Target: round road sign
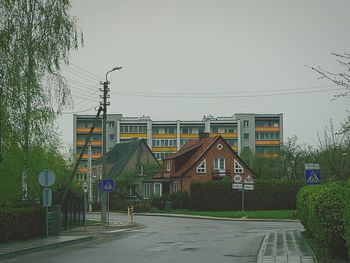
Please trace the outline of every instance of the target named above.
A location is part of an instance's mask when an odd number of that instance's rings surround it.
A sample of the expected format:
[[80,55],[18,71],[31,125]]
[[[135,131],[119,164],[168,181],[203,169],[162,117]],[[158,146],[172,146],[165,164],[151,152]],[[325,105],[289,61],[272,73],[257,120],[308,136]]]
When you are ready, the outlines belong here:
[[54,173],[50,170],[49,169],[45,169],[39,174],[38,178],[39,184],[45,187],[51,186],[55,181],[55,177]]
[[236,174],[233,179],[234,179],[234,182],[239,183],[242,181],[242,176],[238,174]]

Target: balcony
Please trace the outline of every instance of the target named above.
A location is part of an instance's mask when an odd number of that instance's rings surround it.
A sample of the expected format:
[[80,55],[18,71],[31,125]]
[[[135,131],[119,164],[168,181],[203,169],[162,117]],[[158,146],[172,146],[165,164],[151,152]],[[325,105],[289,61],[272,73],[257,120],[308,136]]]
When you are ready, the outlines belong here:
[[145,133],[120,133],[120,138],[125,139],[137,138],[142,139],[147,139],[147,134]]
[[175,134],[161,134],[153,133],[152,135],[152,139],[175,139],[177,138],[177,134],[173,133]]
[[[102,141],[100,140],[93,140],[92,142],[91,140],[91,145],[94,146],[102,146]],[[78,146],[84,146],[85,144],[85,140],[78,140],[76,144]]]
[[177,151],[177,147],[171,146],[161,146],[157,147],[152,147],[152,151],[155,152],[175,152]]
[[[91,128],[78,128],[76,129],[77,133],[89,133],[90,129]],[[93,131],[93,133],[102,133],[102,128],[95,127]]]
[[258,132],[280,132],[280,127],[266,126],[259,126],[255,128],[255,131]]
[[281,141],[279,140],[256,140],[256,145],[260,146],[267,145],[280,145],[281,143]]
[[[101,154],[93,154],[91,155],[92,159],[97,159],[101,157],[103,155]],[[82,159],[88,159],[89,157],[89,155],[87,154],[83,154]],[[80,154],[76,154],[76,158],[79,158]]]
[[215,180],[220,180],[227,176],[230,176],[230,170],[213,170],[212,173],[212,179]]
[[210,137],[214,137],[218,135],[220,135],[224,138],[238,138],[238,133],[232,132],[211,132],[210,135]]
[[272,159],[277,158],[281,155],[280,154],[279,152],[260,152],[262,153],[257,153],[257,156],[261,158]]

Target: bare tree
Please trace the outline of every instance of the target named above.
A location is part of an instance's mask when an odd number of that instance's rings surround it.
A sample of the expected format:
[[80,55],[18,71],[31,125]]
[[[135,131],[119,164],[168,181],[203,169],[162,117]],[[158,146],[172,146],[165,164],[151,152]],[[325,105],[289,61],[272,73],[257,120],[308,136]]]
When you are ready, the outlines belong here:
[[[350,95],[350,54],[348,53],[338,54],[340,53],[330,53],[337,58],[337,60],[341,66],[345,68],[344,72],[336,73],[324,69],[320,67],[309,67],[320,75],[321,79],[325,79],[330,81],[338,86],[345,88],[345,91],[335,95],[333,99],[338,99],[336,98],[348,96]],[[346,133],[350,131],[350,117],[348,114],[348,118],[343,124],[340,133]]]

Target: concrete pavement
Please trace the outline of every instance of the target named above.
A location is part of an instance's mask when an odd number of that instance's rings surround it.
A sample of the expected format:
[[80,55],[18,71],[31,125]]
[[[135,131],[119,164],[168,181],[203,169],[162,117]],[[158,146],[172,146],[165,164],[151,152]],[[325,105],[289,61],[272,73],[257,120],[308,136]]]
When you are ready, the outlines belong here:
[[[6,258],[50,248],[82,242],[99,238],[112,234],[124,231],[135,225],[136,224],[129,224],[128,221],[116,221],[110,223],[110,226],[106,227],[99,225],[87,226],[85,231],[84,227],[75,228],[68,231],[62,232],[60,236],[53,236],[45,238],[40,238],[23,241],[12,242],[0,245],[0,260]],[[255,262],[259,263],[282,262],[301,263],[308,262],[317,262],[312,251],[300,234],[298,230],[294,231],[287,231],[271,232],[266,234],[262,242]],[[156,216],[162,216],[212,220],[241,221],[245,220],[252,221],[248,219],[217,218],[198,216],[179,215],[167,214],[156,214],[144,213],[141,215]],[[253,220],[256,221],[285,221],[283,220]]]
[[308,245],[305,240],[301,235],[299,231],[288,231],[284,232],[281,231],[277,232],[273,232],[266,234],[262,243],[257,259],[256,263],[273,263],[277,262],[286,263],[288,262],[293,263],[310,263],[317,262],[317,260],[313,253],[311,249]]
[[0,259],[8,258],[16,256],[34,252],[46,249],[55,248],[59,246],[70,245],[95,239],[100,238],[120,232],[121,232],[128,228],[137,225],[133,223],[131,224],[126,221],[116,221],[112,222],[111,221],[109,226],[97,225],[90,225],[86,227],[79,227],[67,230],[68,231],[62,231],[61,235],[57,236],[41,237],[32,239],[24,240],[17,241],[0,244]]

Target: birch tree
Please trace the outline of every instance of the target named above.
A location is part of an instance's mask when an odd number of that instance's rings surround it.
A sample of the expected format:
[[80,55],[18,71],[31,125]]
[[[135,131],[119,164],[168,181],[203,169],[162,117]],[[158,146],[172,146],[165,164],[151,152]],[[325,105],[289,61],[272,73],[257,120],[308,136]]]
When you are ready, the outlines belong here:
[[28,164],[30,149],[33,145],[42,145],[56,143],[55,136],[54,122],[56,114],[63,108],[70,104],[71,100],[70,92],[66,82],[61,74],[61,65],[68,63],[70,51],[83,44],[82,34],[77,25],[76,19],[69,14],[70,4],[69,0],[1,0],[0,5],[0,66],[2,101],[1,99],[2,127],[2,136],[6,147],[6,141],[13,141],[20,147],[23,153],[21,183],[22,200],[28,200]]

